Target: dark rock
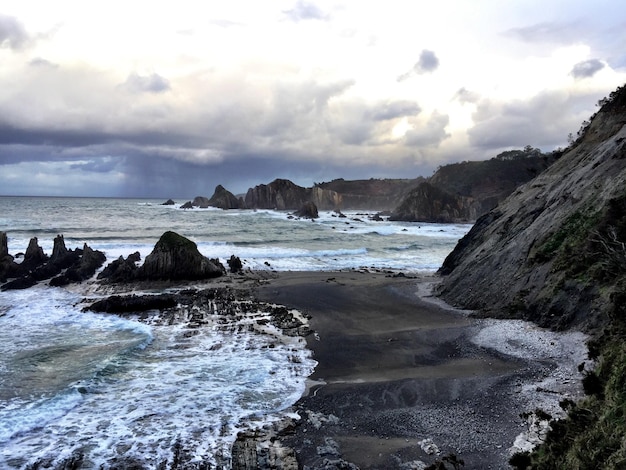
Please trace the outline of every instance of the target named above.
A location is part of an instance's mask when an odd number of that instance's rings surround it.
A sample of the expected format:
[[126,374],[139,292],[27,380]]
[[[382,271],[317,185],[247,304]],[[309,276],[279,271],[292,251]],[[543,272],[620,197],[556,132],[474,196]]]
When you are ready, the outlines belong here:
[[81,282],[93,276],[98,268],[103,264],[106,258],[102,252],[93,250],[85,244],[83,249],[68,250],[65,245],[63,235],[58,235],[54,240],[52,257],[48,258],[39,246],[36,238],[31,239],[22,263],[11,266],[10,276],[17,279],[1,286],[3,290],[28,288],[40,281],[51,279],[50,286],[62,286],[74,282]]
[[230,269],[231,273],[237,273],[241,272],[243,267],[240,258],[235,256],[236,255],[231,255],[231,256],[227,261],[227,263]]
[[4,232],[0,232],[0,259],[4,259],[5,257],[9,256],[8,247],[8,238],[6,233]]
[[147,256],[143,265],[138,269],[137,278],[141,280],[197,280],[218,277],[223,274],[223,267],[217,265],[199,252],[195,243],[188,239],[172,231],[164,233],[156,244],[152,252]]
[[38,282],[33,276],[29,275],[25,275],[18,278],[8,282],[2,285],[1,290],[5,291],[6,290],[14,290],[25,289],[33,286]]
[[174,308],[177,304],[177,300],[175,294],[159,294],[157,295],[145,295],[141,296],[135,295],[114,295],[102,300],[97,301],[84,309],[85,312],[87,310],[96,312],[117,313],[121,313],[142,312],[150,310],[161,310],[169,308]]
[[317,206],[313,202],[309,201],[304,203],[302,207],[295,213],[296,216],[304,218],[314,219],[319,217],[318,210]]
[[181,207],[181,209],[193,209],[194,206],[193,205],[191,201],[186,201]]
[[141,257],[139,252],[135,252],[127,257],[126,259],[122,256],[107,265],[102,272],[98,274],[98,279],[106,280],[113,283],[126,282],[132,281],[135,277],[138,269],[137,264],[140,261]]
[[64,273],[50,280],[50,286],[61,286],[73,283],[78,283],[90,278],[95,274],[96,270],[102,266],[106,260],[106,256],[100,251],[92,249],[85,243],[79,260],[66,269]]
[[245,204],[242,198],[238,198],[219,184],[215,189],[213,196],[208,200],[208,205],[226,210],[231,209],[245,209]]
[[191,204],[195,207],[204,208],[208,208],[210,205],[209,199],[203,196],[196,196],[193,200]]
[[280,210],[299,210],[306,202],[313,202],[316,206],[326,210],[333,210],[341,205],[341,196],[334,191],[321,188],[317,186],[313,188],[306,188],[299,186],[288,180],[282,179],[277,179],[268,185],[259,185],[253,188],[249,189],[245,197],[245,201],[246,207],[251,208],[271,209]]
[[168,199],[167,201],[161,204],[162,205],[175,205],[175,201],[171,200],[173,199]]
[[44,253],[42,248],[38,245],[38,241],[36,237],[31,238],[22,262],[20,266],[23,271],[27,271],[35,268],[46,262],[48,258]]
[[8,243],[7,236],[5,232],[0,232],[0,282],[5,282],[9,278],[17,277],[17,273],[19,272],[19,265],[15,262],[13,257],[8,252]]

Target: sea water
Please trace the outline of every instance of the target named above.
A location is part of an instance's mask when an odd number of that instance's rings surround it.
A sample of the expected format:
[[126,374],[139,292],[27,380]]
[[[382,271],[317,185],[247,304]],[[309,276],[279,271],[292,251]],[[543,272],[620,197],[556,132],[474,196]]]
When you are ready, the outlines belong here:
[[[82,288],[62,289],[39,285],[28,290],[0,292],[0,468],[52,468],[73,455],[82,455],[82,468],[110,468],[128,461],[148,469],[170,464],[177,458],[175,449],[182,449],[189,460],[228,467],[231,446],[239,431],[254,429],[288,416],[291,405],[303,394],[306,378],[316,366],[302,338],[287,337],[277,330],[252,328],[269,313],[261,310],[228,320],[216,312],[206,312],[203,327],[192,329],[184,319],[175,323],[82,312]],[[179,205],[165,206],[154,200],[0,197],[0,230],[7,232],[10,254],[24,252],[33,236],[49,255],[55,235],[62,234],[69,249],[86,244],[105,253],[108,262],[136,251],[145,259],[162,233],[170,229],[194,241],[203,255],[225,261],[233,254],[241,258],[244,268],[285,271],[384,268],[415,272],[436,270],[461,236],[469,230],[470,225],[421,224],[370,220],[370,213],[345,211],[344,218],[333,212],[322,212],[316,221],[293,218],[287,212],[204,209],[182,210]]]

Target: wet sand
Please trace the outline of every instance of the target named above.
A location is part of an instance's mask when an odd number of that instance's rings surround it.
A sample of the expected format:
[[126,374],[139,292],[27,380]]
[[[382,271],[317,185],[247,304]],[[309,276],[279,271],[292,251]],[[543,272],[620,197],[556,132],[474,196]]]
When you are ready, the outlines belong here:
[[315,333],[307,336],[307,343],[318,363],[306,395],[294,407],[303,419],[298,426],[281,437],[282,444],[295,449],[300,468],[346,468],[348,462],[362,469],[420,468],[452,453],[465,461],[465,469],[508,469],[509,450],[518,434],[527,429],[527,422],[519,416],[530,404],[522,388],[547,376],[555,367],[555,362],[544,358],[519,358],[477,345],[472,340],[481,328],[481,322],[424,296],[435,276],[404,277],[378,271],[349,271],[344,272],[282,272],[263,282],[255,291],[259,299],[297,309],[310,317],[310,326]]

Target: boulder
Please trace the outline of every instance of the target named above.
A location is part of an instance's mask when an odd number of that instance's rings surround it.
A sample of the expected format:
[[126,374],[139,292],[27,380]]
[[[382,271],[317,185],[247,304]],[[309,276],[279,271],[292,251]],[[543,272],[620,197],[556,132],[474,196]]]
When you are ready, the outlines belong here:
[[171,200],[173,199],[168,199],[167,201],[161,204],[162,205],[175,205],[175,201]]
[[315,219],[319,217],[318,210],[317,206],[313,202],[309,201],[309,202],[304,203],[302,207],[297,211],[295,213],[296,216],[304,218]]
[[181,209],[193,209],[194,206],[193,205],[191,201],[186,201],[181,207]]
[[172,231],[164,233],[156,244],[152,252],[147,256],[143,265],[138,269],[137,278],[141,280],[197,280],[218,277],[224,273],[224,267],[205,257],[199,252],[195,243],[188,239]]

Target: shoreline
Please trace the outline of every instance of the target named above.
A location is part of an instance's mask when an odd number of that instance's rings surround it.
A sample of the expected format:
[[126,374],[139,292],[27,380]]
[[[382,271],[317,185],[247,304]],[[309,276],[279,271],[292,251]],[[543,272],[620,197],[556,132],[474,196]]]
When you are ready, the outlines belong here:
[[[293,407],[302,420],[271,438],[273,448],[291,449],[297,458],[299,467],[322,468],[331,461],[336,465],[353,465],[362,469],[422,468],[452,453],[465,461],[465,468],[506,468],[515,443],[518,451],[534,444],[543,430],[533,415],[519,416],[539,408],[558,414],[558,401],[566,397],[576,399],[581,396],[580,375],[576,369],[579,359],[585,355],[584,335],[576,333],[556,334],[517,320],[494,320],[471,318],[467,312],[455,309],[431,294],[432,287],[439,281],[435,274],[397,275],[394,271],[361,269],[345,271],[275,272],[270,275],[255,275],[254,295],[259,300],[296,309],[309,318],[309,326],[314,332],[305,338],[318,364],[308,381],[305,393]],[[257,435],[258,446],[267,447]]]

